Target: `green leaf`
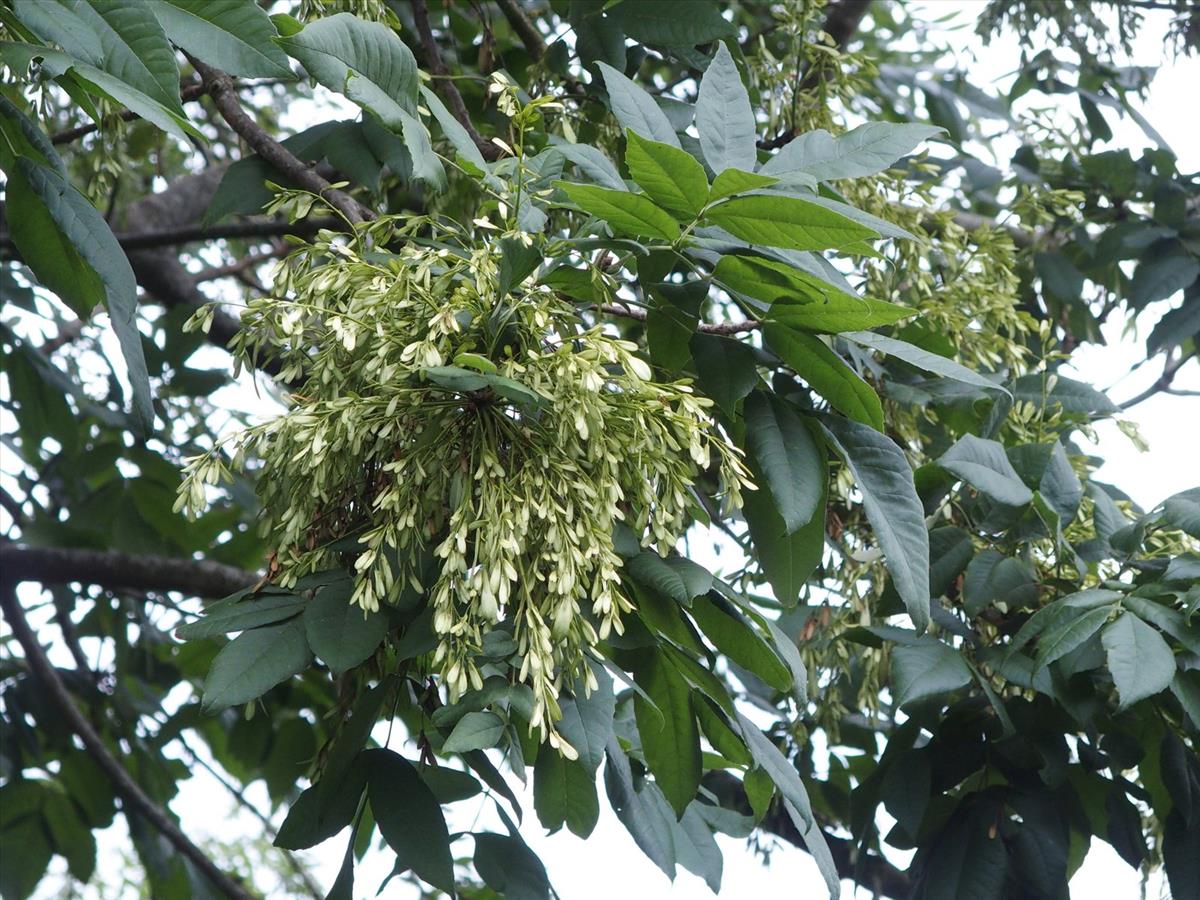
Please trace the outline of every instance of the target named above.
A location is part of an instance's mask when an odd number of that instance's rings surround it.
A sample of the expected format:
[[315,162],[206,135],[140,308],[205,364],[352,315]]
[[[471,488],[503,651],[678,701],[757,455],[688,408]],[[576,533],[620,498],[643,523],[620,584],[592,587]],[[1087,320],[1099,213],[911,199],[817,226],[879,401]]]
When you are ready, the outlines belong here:
[[796,250],[817,250],[837,248],[880,237],[878,233],[840,214],[797,198],[762,195],[729,198],[705,212],[705,219],[749,243]]
[[728,288],[767,303],[774,303],[780,300],[798,300],[805,299],[822,302],[829,301],[845,305],[845,301],[863,302],[858,298],[838,290],[822,279],[785,262],[740,253],[722,255],[713,270],[714,277]]
[[378,23],[364,21],[349,13],[341,13],[309,23],[299,33],[275,39],[286,52],[301,63],[311,77],[328,89],[345,95],[375,115],[394,132],[403,133],[415,121],[419,83],[416,62],[411,52],[392,29]]
[[453,863],[447,826],[439,803],[411,763],[390,750],[370,751],[369,797],[372,810],[384,839],[396,854],[399,862],[411,869],[420,879],[453,895],[455,885]]
[[[1200,655],[1200,631],[1189,624],[1184,615],[1177,610],[1133,593],[1125,597],[1122,602],[1123,606],[1146,623],[1153,625],[1172,637],[1181,645],[1193,653]],[[1191,583],[1198,583],[1194,578]]]
[[849,417],[882,432],[884,426],[882,405],[874,389],[859,377],[839,356],[817,337],[782,325],[768,324],[764,329],[764,338],[769,347],[803,379],[836,409]]
[[696,106],[696,121],[701,149],[711,170],[717,174],[731,168],[753,173],[757,162],[756,125],[748,94],[727,46],[721,42],[701,80]]
[[794,678],[790,669],[745,617],[723,599],[711,595],[696,599],[690,610],[692,616],[717,649],[738,665],[752,672],[769,685],[781,691],[791,691],[794,687]]
[[440,386],[456,392],[469,393],[490,389],[499,395],[514,402],[533,407],[543,406],[547,401],[542,395],[512,379],[502,376],[470,370],[456,366],[437,366],[421,370],[424,375]]
[[727,168],[717,174],[712,183],[709,193],[707,202],[712,203],[723,198],[776,184],[778,179],[733,168]]
[[555,182],[556,186],[564,191],[575,206],[609,224],[617,233],[648,237],[655,237],[670,241],[677,239],[680,233],[679,225],[671,215],[656,205],[646,196],[626,191],[619,191],[587,185]]
[[1131,613],[1126,612],[1104,628],[1101,638],[1106,654],[1107,664],[1120,698],[1120,707],[1124,709],[1167,688],[1175,677],[1176,667],[1174,656],[1170,648],[1156,630]]
[[477,796],[482,789],[478,781],[469,773],[442,765],[418,765],[418,772],[422,780],[429,788],[439,803],[443,805],[461,801]]
[[419,85],[419,92],[421,99],[436,120],[462,160],[467,162],[482,174],[490,172],[488,164],[474,140],[466,129],[445,106],[435,92],[423,85]]
[[817,130],[803,134],[787,144],[761,167],[764,175],[800,171],[823,181],[862,177],[882,171],[913,150],[917,145],[944,130],[919,124],[870,122],[836,138],[826,131]]
[[967,433],[937,460],[937,465],[973,487],[996,502],[1006,506],[1017,507],[1025,506],[1033,501],[1033,493],[1021,480],[1000,443],[990,440],[985,440]]
[[744,407],[747,446],[753,455],[763,479],[758,483],[760,489],[767,489],[785,524],[785,534],[791,534],[810,521],[818,510],[825,486],[825,470],[818,447],[811,433],[798,413],[772,393],[754,391],[747,397]]
[[314,654],[326,664],[336,676],[367,660],[380,645],[387,633],[388,621],[386,614],[379,610],[368,612],[350,602],[354,584],[348,578],[320,588],[305,610],[303,616],[308,643]]
[[834,334],[892,324],[902,319],[917,315],[917,311],[884,301],[867,298],[858,298],[831,292],[824,301],[810,302],[779,301],[771,307],[770,317],[777,324],[810,332]]
[[992,390],[1011,396],[1010,392],[1004,387],[943,356],[927,351],[907,342],[865,331],[843,333],[843,337],[854,342],[894,357],[927,372],[987,390]]
[[[1091,415],[1109,415],[1119,413],[1120,409],[1103,394],[1090,386],[1056,374],[1039,373],[1018,377],[1014,383],[1013,400],[1032,403],[1037,408],[1050,407],[1058,403],[1065,412]],[[1047,385],[1052,376],[1053,384],[1047,392]]]
[[689,48],[736,34],[734,27],[720,15],[720,6],[706,0],[656,0],[652,3],[609,5],[609,14],[615,16],[627,36],[642,43],[672,47]]
[[1180,898],[1200,896],[1200,828],[1187,820],[1177,807],[1167,817],[1164,828],[1162,844],[1162,856],[1172,897]]
[[151,0],[150,7],[169,39],[192,55],[234,76],[274,78],[293,78],[287,57],[273,42],[278,35],[275,27],[267,13],[253,0]]
[[988,605],[1001,602],[1007,610],[1015,610],[1035,602],[1037,598],[1037,587],[1028,565],[1022,561],[1012,557],[1007,557],[995,550],[986,549],[969,561],[963,582],[962,591],[965,609],[970,616],[978,616]]
[[634,699],[635,715],[646,763],[679,818],[696,795],[702,771],[699,732],[693,708],[690,687],[659,653],[646,653],[640,659],[635,678],[657,709],[652,708],[639,694]]
[[17,70],[25,70],[33,59],[40,58],[45,70],[68,74],[90,93],[101,95],[128,109],[182,141],[204,140],[204,135],[189,122],[177,103],[171,106],[133,87],[119,78],[93,66],[80,62],[66,53],[42,46],[0,42],[0,58]]
[[895,702],[898,707],[962,687],[971,681],[971,672],[958,650],[938,640],[930,639],[929,641],[893,647],[891,677]]
[[475,833],[475,845],[474,864],[480,876],[487,885],[507,900],[546,900],[550,895],[550,885],[545,868],[540,860],[520,838],[490,833]]
[[739,712],[738,722],[747,746],[759,767],[769,776],[783,798],[794,806],[805,826],[813,824],[812,808],[806,790],[796,769],[771,740],[756,725]]
[[652,550],[642,550],[639,554],[626,561],[625,568],[635,580],[649,587],[678,604],[689,605],[692,599],[705,593],[712,588],[713,576],[701,566],[681,556],[662,557]]
[[127,86],[145,95],[180,117],[184,115],[179,94],[179,72],[174,52],[150,5],[136,0],[92,0],[70,3],[59,0],[39,0],[35,3],[20,2],[13,8],[25,23],[41,36],[58,44],[69,54],[101,70]]
[[584,692],[582,681],[577,681],[573,688],[573,696],[560,697],[561,717],[558,724],[559,731],[579,754],[579,763],[585,767],[590,774],[594,775],[604,757],[605,747],[613,731],[616,702],[610,677],[601,670],[596,670],[598,686],[589,696]]
[[763,490],[749,491],[743,495],[743,512],[756,553],[755,558],[771,588],[776,600],[788,607],[795,606],[808,579],[822,560],[825,540],[825,513],[828,477],[825,473],[826,462],[822,453],[819,457],[822,464],[822,496],[817,508],[809,522],[791,534],[786,534],[786,526],[770,497]]
[[[418,118],[399,108],[395,112],[396,124],[384,123],[400,133],[412,164],[412,176],[438,191],[444,189],[446,182],[445,172],[441,161],[433,151],[428,130]],[[346,95],[352,100],[364,106],[371,101],[374,88],[362,78],[352,73],[347,78]]]
[[1086,642],[1104,625],[1111,613],[1111,607],[1105,607],[1089,610],[1077,615],[1056,620],[1045,628],[1038,641],[1035,664],[1039,669],[1061,658]]
[[[48,166],[65,178],[67,174],[65,166],[46,133],[6,96],[0,95],[0,168],[7,173],[12,171],[18,156],[29,157]],[[17,287],[11,282],[11,270],[4,268],[2,277],[7,279],[3,283],[4,291],[15,292]],[[6,297],[13,295],[7,292]]]
[[739,401],[748,394],[760,381],[756,368],[757,363],[753,348],[735,339],[697,332],[692,337],[689,343],[699,378],[701,388],[723,411],[732,416]]
[[175,633],[180,640],[192,640],[207,638],[226,633],[245,630],[277,622],[297,614],[305,607],[306,601],[301,597],[290,594],[265,596],[227,606],[221,606],[197,620],[177,627]]
[[597,65],[602,74],[609,99],[610,108],[623,130],[631,130],[644,137],[676,147],[680,147],[679,140],[666,115],[649,94],[623,74],[604,62],[598,62]]
[[711,830],[699,811],[703,807],[699,804],[693,804],[687,809],[682,817],[674,826],[672,836],[678,864],[703,879],[711,891],[715,894],[720,891],[723,868],[723,856]]
[[205,683],[202,705],[206,711],[214,712],[255,699],[276,685],[305,670],[312,662],[312,655],[306,640],[304,625],[299,617],[286,622],[245,631],[223,648],[214,660]]
[[606,749],[608,760],[605,770],[605,785],[611,806],[638,846],[668,877],[673,879],[675,874],[676,856],[673,837],[675,817],[657,785],[643,781],[640,791],[635,786],[629,760],[614,736]]
[[[18,248],[39,279],[84,317],[99,298],[97,288],[102,288],[104,302],[123,355],[133,393],[133,411],[140,434],[147,435],[153,430],[154,414],[141,336],[137,326],[137,285],[127,258],[100,213],[55,170],[26,157],[19,159],[7,185],[8,221]],[[82,275],[81,282],[71,283],[74,275]]]
[[822,422],[832,445],[847,463],[863,496],[865,510],[885,557],[885,563],[917,631],[923,631],[928,624],[930,603],[929,578],[929,546],[923,508],[914,486],[912,471],[904,454],[889,438],[864,425],[837,416],[825,416]]
[[594,774],[579,760],[568,760],[546,742],[539,747],[534,769],[534,806],[540,823],[551,832],[556,831],[565,824],[572,833],[582,838],[590,836],[599,819],[599,805]]
[[488,749],[495,746],[503,732],[505,723],[500,717],[491,712],[471,711],[458,720],[442,747],[443,753],[462,753],[474,750]]
[[572,163],[593,181],[604,187],[621,191],[628,190],[625,183],[613,162],[598,149],[589,145],[560,142],[551,144],[550,149],[559,154]]
[[668,209],[691,216],[697,215],[703,207],[709,186],[703,167],[689,153],[671,145],[643,138],[631,130],[626,130],[627,141],[625,160],[634,181],[658,204]]

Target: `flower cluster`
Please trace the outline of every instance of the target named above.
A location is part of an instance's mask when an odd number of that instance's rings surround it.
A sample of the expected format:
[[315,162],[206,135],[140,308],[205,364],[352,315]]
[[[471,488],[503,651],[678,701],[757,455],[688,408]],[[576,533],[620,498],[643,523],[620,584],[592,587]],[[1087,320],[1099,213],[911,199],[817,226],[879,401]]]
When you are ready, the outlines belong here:
[[[633,345],[586,321],[548,287],[527,282],[501,297],[497,248],[412,242],[395,254],[358,251],[320,236],[287,259],[274,282],[279,296],[254,300],[243,317],[242,359],[270,355],[293,390],[289,412],[234,436],[209,454],[189,460],[178,506],[194,512],[205,503],[206,487],[225,475],[225,458],[258,457],[264,526],[275,544],[281,584],[336,565],[352,566],[356,581],[352,601],[369,611],[396,600],[407,584],[427,594],[440,644],[432,660],[454,697],[483,683],[475,661],[486,633],[499,625],[512,632],[519,654],[518,678],[534,690],[532,725],[570,754],[553,730],[560,686],[591,674],[585,660],[596,643],[621,627],[631,602],[622,589],[612,530],[620,521],[665,556],[692,520],[696,473],[714,466],[726,501],[738,506],[747,475],[736,450],[720,436],[708,414],[710,404],[683,382],[657,383]],[[420,583],[431,553],[436,561],[433,583]],[[372,223],[375,238],[389,223]]]

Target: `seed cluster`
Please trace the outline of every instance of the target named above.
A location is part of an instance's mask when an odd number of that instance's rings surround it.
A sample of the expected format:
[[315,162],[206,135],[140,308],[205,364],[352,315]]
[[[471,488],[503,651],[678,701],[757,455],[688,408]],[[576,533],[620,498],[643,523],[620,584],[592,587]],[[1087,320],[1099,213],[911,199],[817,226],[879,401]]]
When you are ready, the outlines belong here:
[[[254,300],[243,317],[242,359],[268,353],[282,364],[281,377],[296,386],[289,411],[188,461],[178,506],[194,513],[205,506],[207,488],[227,474],[225,459],[257,458],[265,529],[277,548],[278,580],[286,587],[310,572],[351,564],[356,578],[352,601],[369,611],[396,600],[407,585],[427,593],[440,643],[431,661],[454,697],[483,683],[476,661],[485,633],[503,623],[519,646],[515,677],[532,688],[535,700],[531,724],[569,755],[572,751],[553,730],[561,684],[592,677],[584,660],[633,607],[623,589],[612,529],[622,522],[664,556],[673,548],[692,519],[696,473],[715,465],[725,502],[738,506],[747,475],[736,449],[720,436],[708,414],[710,401],[693,393],[686,382],[657,383],[634,345],[586,322],[548,287],[529,282],[499,297],[497,248],[487,244],[461,249],[413,245],[390,255],[355,251],[329,237],[292,253],[274,281],[279,296]],[[349,537],[358,538],[348,561],[345,550]],[[421,573],[433,571],[433,583],[421,583]]]

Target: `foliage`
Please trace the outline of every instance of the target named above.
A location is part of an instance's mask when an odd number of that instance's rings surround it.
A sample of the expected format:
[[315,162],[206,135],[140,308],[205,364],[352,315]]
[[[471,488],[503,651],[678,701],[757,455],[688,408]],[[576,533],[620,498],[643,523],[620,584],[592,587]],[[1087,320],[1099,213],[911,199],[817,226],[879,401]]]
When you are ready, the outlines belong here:
[[[79,882],[94,877],[96,837],[122,810],[150,895],[168,897],[279,889],[320,894],[290,854],[348,833],[344,864],[329,897],[352,896],[356,863],[377,844],[429,888],[469,896],[549,897],[554,866],[532,852],[512,779],[530,782],[538,823],[588,837],[600,817],[599,784],[640,850],[671,878],[679,865],[720,888],[718,834],[793,842],[811,853],[833,897],[848,878],[888,896],[1060,897],[1096,836],[1134,866],[1164,865],[1176,896],[1195,894],[1200,722],[1200,488],[1144,511],[1099,479],[1079,440],[1121,408],[1061,369],[1108,319],[1174,303],[1147,339],[1147,358],[1163,357],[1162,390],[1197,356],[1198,188],[1146,122],[1152,150],[1092,149],[1112,136],[1103,109],[1128,112],[1150,73],[1118,64],[1103,12],[996,1],[979,23],[984,34],[1015,28],[1028,50],[1042,26],[1071,37],[1076,59],[1028,53],[1007,97],[985,93],[943,58],[902,4],[723,4],[692,2],[513,4],[304,3],[270,17],[253,2],[17,0],[1,11],[0,161],[6,176],[5,359],[5,613],[22,650],[3,659],[0,830],[3,896],[29,896],[56,854]],[[97,755],[117,756],[151,804],[166,807],[195,766],[213,764],[239,803],[260,778],[282,818],[277,886],[243,851],[204,845],[238,883],[218,885],[187,835],[173,836],[97,770]],[[286,136],[278,121],[314,84],[362,112]],[[1068,129],[1017,103],[1028,92],[1073,99],[1083,118]],[[230,404],[252,378],[279,402],[258,422]],[[486,804],[504,831],[458,830],[454,804]],[[739,561],[713,572],[693,558],[707,528]],[[58,681],[98,735],[93,746],[55,703]],[[1142,27],[1134,4],[1117,4],[1123,29]],[[28,614],[53,661],[19,630]],[[1009,163],[995,149],[1015,134],[1021,148]],[[205,94],[210,115],[190,115],[183,104]]]

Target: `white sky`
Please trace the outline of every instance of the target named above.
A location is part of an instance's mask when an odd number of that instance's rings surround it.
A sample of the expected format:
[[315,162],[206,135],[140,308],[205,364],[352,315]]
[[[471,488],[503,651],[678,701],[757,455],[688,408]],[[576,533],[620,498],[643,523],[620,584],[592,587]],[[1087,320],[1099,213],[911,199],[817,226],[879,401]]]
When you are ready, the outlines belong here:
[[[601,788],[601,821],[587,842],[564,832],[548,837],[537,822],[529,790],[522,799],[527,812],[521,834],[547,864],[552,883],[563,900],[608,900],[611,896],[707,900],[713,896],[701,880],[681,869],[673,885],[638,849],[608,807]],[[1110,422],[1098,426],[1099,453],[1106,461],[1099,476],[1118,485],[1146,509],[1197,481],[1195,442],[1200,414],[1200,400],[1161,394],[1133,409],[1127,417],[1137,422],[1152,448],[1143,455]],[[1150,13],[1145,37],[1138,41],[1133,58],[1140,64],[1163,64],[1142,111],[1177,153],[1181,171],[1200,170],[1200,141],[1196,140],[1195,117],[1179,111],[1195,108],[1195,91],[1200,82],[1200,60],[1166,58],[1159,38],[1164,13]],[[824,897],[823,883],[810,856],[796,848],[780,844],[766,867],[743,841],[717,836],[724,853],[723,898]],[[961,29],[954,37],[977,84],[1002,83],[1019,56],[1014,40],[995,40],[984,50],[972,29],[982,0],[920,0],[910,5],[925,20],[956,12]],[[260,824],[239,810],[203,772],[183,783],[181,794],[172,805],[197,838],[207,834],[229,841],[232,835],[259,833]],[[1113,373],[1125,372],[1143,356],[1143,340],[1168,305],[1162,304],[1140,317],[1135,334],[1122,334],[1116,325],[1105,330],[1108,347],[1089,346],[1075,354],[1074,368],[1082,380],[1108,389]],[[1071,886],[1076,897],[1132,898],[1141,896],[1141,877],[1121,861],[1106,843],[1097,842]],[[344,835],[301,855],[324,888],[332,884],[344,849]],[[394,862],[390,851],[370,852],[357,872],[355,897],[372,897]],[[450,830],[486,827],[503,830],[489,806],[472,800],[457,804]],[[1111,396],[1118,402],[1136,394],[1158,377],[1161,363],[1149,366],[1115,386]],[[101,837],[101,872],[115,873],[120,864],[113,851],[126,842],[123,825],[117,825]],[[1148,144],[1137,125],[1127,120],[1117,120],[1107,111],[1115,136],[1113,144],[1139,150]],[[1193,363],[1177,377],[1176,386],[1200,389],[1200,367]],[[414,890],[395,879],[381,896],[391,898],[417,896]],[[261,809],[269,808],[264,787],[258,782],[247,795]],[[1151,879],[1148,896],[1167,895],[1161,877]],[[237,406],[258,410],[263,407],[244,391]],[[469,854],[469,840],[457,846]],[[45,882],[41,896],[52,896]]]

